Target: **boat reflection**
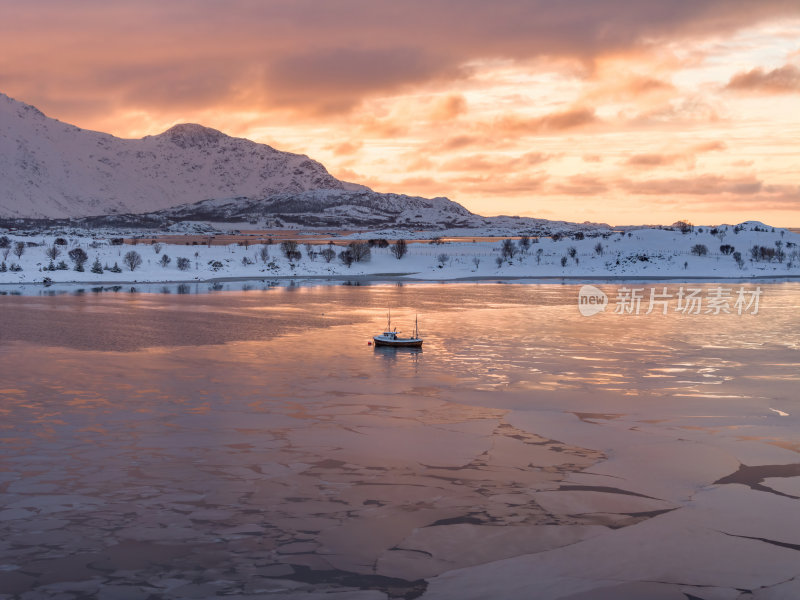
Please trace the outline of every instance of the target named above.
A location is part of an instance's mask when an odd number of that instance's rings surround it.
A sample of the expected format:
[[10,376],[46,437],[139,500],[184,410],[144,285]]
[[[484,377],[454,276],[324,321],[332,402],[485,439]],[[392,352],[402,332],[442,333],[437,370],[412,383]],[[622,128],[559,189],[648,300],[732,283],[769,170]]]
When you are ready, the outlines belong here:
[[409,356],[413,357],[415,361],[419,358],[423,351],[421,347],[403,347],[381,346],[373,345],[375,356],[382,356],[385,360],[395,361],[402,356]]

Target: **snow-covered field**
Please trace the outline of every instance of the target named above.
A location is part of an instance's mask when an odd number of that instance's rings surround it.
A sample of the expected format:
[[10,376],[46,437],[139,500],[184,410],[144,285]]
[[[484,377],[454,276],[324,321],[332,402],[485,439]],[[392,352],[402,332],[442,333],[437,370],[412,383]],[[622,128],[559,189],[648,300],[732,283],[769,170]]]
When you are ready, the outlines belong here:
[[[338,256],[348,242],[340,237],[332,247],[337,256],[327,262],[320,252],[330,246],[317,242],[312,246],[298,245],[299,256],[287,259],[279,244],[265,245],[245,241],[227,246],[153,243],[113,245],[112,234],[57,235],[0,231],[0,244],[7,237],[8,247],[0,249],[0,284],[41,283],[48,277],[52,282],[168,282],[201,281],[223,278],[249,279],[320,276],[341,279],[357,276],[398,276],[427,280],[447,280],[467,278],[554,278],[569,277],[599,279],[610,277],[647,278],[736,278],[800,276],[800,235],[752,221],[737,226],[699,227],[685,233],[677,230],[643,229],[624,232],[592,231],[570,237],[532,239],[528,249],[521,248],[518,240],[513,240],[504,259],[502,253],[503,240],[480,241],[476,232],[476,240],[408,243],[408,253],[400,260],[393,255],[392,247],[371,247],[369,259],[346,266]],[[82,272],[76,271],[68,252],[80,247],[88,256]],[[124,259],[130,251],[139,255],[142,263],[131,270]],[[63,268],[50,269],[52,248],[59,252],[52,264]],[[17,256],[19,242],[25,246]]]

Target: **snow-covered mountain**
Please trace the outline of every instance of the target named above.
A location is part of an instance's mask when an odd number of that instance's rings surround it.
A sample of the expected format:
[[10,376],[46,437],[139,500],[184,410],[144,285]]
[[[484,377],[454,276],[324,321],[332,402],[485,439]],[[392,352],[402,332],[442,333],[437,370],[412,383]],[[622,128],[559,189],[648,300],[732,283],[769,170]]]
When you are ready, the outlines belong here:
[[0,93],[0,224],[14,220],[66,219],[79,218],[91,226],[162,227],[185,221],[248,222],[269,227],[283,226],[339,228],[462,229],[489,229],[498,234],[526,232],[533,235],[603,228],[607,225],[567,223],[516,217],[483,217],[446,198],[426,198],[375,192],[364,186],[337,180],[319,163],[306,156],[279,151],[267,145],[232,137],[213,129],[193,124],[177,125],[160,134],[136,140],[117,138],[108,134],[84,130],[45,116],[37,109]]
[[35,108],[0,93],[0,217],[59,218],[121,213],[145,213],[209,199],[240,197],[262,200],[275,194],[294,194],[315,190],[366,191],[366,187],[340,181],[328,173],[324,166],[306,156],[279,151],[267,145],[228,136],[216,130],[193,124],[176,125],[163,133],[137,140],[121,139],[107,134],[84,130],[47,117]]

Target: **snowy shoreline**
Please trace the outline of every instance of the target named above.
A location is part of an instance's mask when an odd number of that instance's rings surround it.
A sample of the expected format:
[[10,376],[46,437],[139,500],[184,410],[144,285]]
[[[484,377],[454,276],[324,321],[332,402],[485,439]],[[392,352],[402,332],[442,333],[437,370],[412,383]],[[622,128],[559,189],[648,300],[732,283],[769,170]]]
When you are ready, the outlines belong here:
[[800,234],[751,221],[736,226],[698,227],[687,230],[647,228],[623,232],[597,231],[536,239],[452,240],[447,242],[432,236],[428,242],[407,243],[401,258],[397,259],[397,239],[378,238],[368,241],[339,238],[331,244],[298,242],[290,249],[282,244],[256,244],[246,236],[236,243],[222,245],[190,243],[160,242],[156,233],[150,243],[124,244],[116,232],[26,233],[14,232],[0,233],[0,285],[41,284],[126,285],[302,280],[418,282],[525,281],[548,283],[567,282],[741,280],[794,279],[800,277]]
[[322,275],[310,275],[255,277],[226,277],[206,279],[165,280],[65,280],[46,284],[40,281],[24,282],[0,282],[0,289],[12,287],[29,286],[45,288],[57,285],[82,286],[159,285],[234,283],[256,283],[285,282],[300,284],[309,281],[319,284],[327,282],[340,285],[348,282],[362,284],[393,284],[398,283],[421,284],[472,283],[560,284],[571,285],[582,283],[593,283],[597,284],[625,282],[704,283],[724,282],[728,283],[756,281],[766,283],[777,283],[793,281],[800,279],[800,274],[783,275],[723,276],[599,276],[595,277],[581,276],[547,276],[529,277],[507,276],[480,276],[434,279],[413,277],[414,274],[396,276],[360,275],[335,277]]

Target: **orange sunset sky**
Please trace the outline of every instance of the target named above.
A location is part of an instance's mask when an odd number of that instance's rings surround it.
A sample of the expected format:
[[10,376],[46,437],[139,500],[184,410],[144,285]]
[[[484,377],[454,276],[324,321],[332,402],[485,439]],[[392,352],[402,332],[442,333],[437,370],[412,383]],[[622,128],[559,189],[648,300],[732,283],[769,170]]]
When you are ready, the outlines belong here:
[[679,218],[709,224],[757,219],[776,225],[800,227],[800,2],[777,0],[601,0],[543,1],[405,0],[300,0],[40,1],[23,3],[0,0],[0,92],[40,108],[47,115],[87,128],[132,138],[158,133],[179,122],[194,122],[316,158],[338,177],[383,191],[453,198],[474,212],[620,224],[671,223]]

